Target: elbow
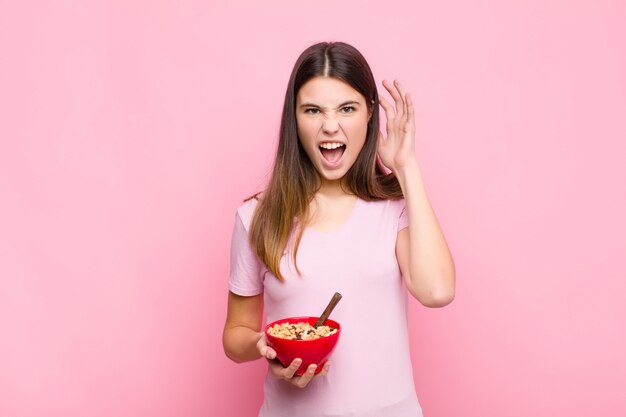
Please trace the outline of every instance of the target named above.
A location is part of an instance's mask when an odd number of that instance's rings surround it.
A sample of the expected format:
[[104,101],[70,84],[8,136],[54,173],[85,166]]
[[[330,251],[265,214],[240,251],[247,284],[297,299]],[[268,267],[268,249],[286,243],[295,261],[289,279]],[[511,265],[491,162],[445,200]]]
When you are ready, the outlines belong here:
[[227,358],[228,357],[232,362],[237,363],[242,363],[248,361],[244,358],[243,358],[235,352],[234,351],[229,349],[225,346],[224,348],[224,352]]
[[245,361],[241,359],[230,353],[225,349],[225,354],[229,359],[235,363],[241,363],[245,362]]
[[245,362],[237,354],[237,349],[233,345],[233,344],[229,339],[227,335],[226,330],[223,335],[222,342],[224,354],[232,361],[236,363],[240,363]]
[[237,359],[237,358],[229,348],[225,342],[223,342],[223,347],[224,353],[228,359],[229,358],[232,361],[236,363],[241,363],[241,361]]
[[452,263],[449,268],[442,269],[436,273],[430,274],[431,279],[426,282],[430,282],[426,286],[427,289],[423,297],[416,297],[424,306],[432,308],[440,308],[449,305],[455,299],[456,275],[454,266]]
[[419,298],[420,303],[425,306],[431,308],[440,308],[449,305],[453,301],[455,297],[455,292],[453,287],[449,289],[444,289],[436,291],[431,292],[428,296]]
[[411,290],[412,295],[423,305],[426,307],[435,308],[440,308],[448,305],[455,299],[455,284],[454,275],[448,276],[447,278],[433,281],[428,285],[418,286],[414,286]]

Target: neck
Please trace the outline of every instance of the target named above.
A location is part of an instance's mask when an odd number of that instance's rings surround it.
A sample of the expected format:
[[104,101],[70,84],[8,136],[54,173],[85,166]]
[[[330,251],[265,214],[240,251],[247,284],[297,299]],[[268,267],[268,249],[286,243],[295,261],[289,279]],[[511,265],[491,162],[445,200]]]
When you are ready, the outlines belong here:
[[332,181],[322,181],[319,189],[317,190],[316,195],[328,198],[334,198],[341,197],[354,194],[347,190],[345,186],[342,186],[342,180],[334,180]]

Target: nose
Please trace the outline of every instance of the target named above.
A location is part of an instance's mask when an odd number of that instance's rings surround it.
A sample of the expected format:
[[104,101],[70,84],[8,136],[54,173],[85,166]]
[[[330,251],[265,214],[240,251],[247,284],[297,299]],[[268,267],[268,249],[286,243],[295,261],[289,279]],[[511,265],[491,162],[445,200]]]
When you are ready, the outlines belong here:
[[324,133],[328,134],[332,134],[336,133],[339,129],[339,123],[336,117],[328,116],[323,118],[322,125],[322,129]]

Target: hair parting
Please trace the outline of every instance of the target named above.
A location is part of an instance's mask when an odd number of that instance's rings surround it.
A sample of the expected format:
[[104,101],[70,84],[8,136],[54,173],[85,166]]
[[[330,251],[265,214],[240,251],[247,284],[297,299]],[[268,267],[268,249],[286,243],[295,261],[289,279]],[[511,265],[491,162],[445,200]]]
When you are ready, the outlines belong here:
[[370,68],[362,54],[352,46],[342,42],[322,42],[307,48],[296,61],[289,80],[284,101],[277,152],[270,180],[263,193],[254,196],[258,202],[251,224],[249,234],[252,247],[271,273],[281,281],[285,279],[281,271],[281,258],[290,251],[296,272],[301,275],[296,262],[297,253],[303,233],[309,219],[309,205],[320,185],[318,174],[302,146],[298,137],[295,110],[296,97],[303,84],[317,76],[332,77],[347,83],[365,97],[371,117],[368,122],[365,143],[355,162],[342,180],[342,186],[348,192],[368,201],[387,199],[398,199],[403,197],[397,178],[392,174],[386,174],[377,159],[377,152],[379,125],[379,98],[374,78]]

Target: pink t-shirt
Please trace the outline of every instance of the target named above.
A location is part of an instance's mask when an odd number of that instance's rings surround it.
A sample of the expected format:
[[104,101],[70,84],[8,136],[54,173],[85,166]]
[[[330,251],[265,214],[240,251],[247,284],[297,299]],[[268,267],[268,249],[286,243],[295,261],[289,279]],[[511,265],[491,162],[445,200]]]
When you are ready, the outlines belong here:
[[229,288],[235,294],[249,296],[263,293],[266,318],[267,322],[290,316],[319,316],[335,292],[340,292],[343,297],[330,317],[342,324],[342,335],[330,358],[331,366],[328,376],[315,378],[302,390],[283,380],[277,380],[268,373],[264,387],[264,402],[259,413],[260,417],[376,416],[413,417],[422,415],[414,386],[409,348],[406,311],[407,293],[396,258],[395,249],[398,231],[408,226],[404,200],[367,202],[358,198],[350,217],[339,229],[331,232],[323,232],[308,228],[304,231],[297,256],[297,264],[302,276],[296,273],[290,254],[283,255],[280,268],[286,280],[282,283],[270,272],[254,253],[248,239],[248,231],[257,200],[246,201],[238,210],[233,234]]

